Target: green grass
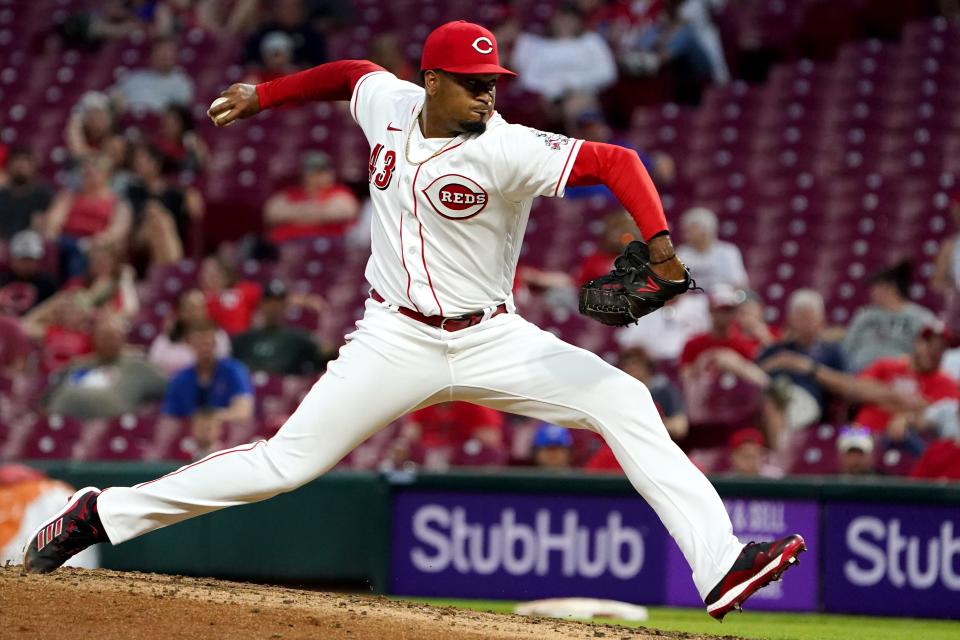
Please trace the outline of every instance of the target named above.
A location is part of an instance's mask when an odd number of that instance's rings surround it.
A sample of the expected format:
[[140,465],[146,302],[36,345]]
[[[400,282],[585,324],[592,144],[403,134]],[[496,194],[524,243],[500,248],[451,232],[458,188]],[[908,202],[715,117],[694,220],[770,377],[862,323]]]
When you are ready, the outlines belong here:
[[[712,619],[701,609],[649,607],[650,619],[643,623],[628,623],[600,619],[594,622],[621,624],[625,626],[641,626],[667,631],[680,631],[695,634],[713,634],[719,636],[735,636],[760,640],[960,640],[960,622],[952,621],[814,614],[771,613],[751,611],[729,613],[722,624]],[[496,613],[512,613],[514,602],[496,601],[409,598],[416,601],[442,606],[452,606]]]

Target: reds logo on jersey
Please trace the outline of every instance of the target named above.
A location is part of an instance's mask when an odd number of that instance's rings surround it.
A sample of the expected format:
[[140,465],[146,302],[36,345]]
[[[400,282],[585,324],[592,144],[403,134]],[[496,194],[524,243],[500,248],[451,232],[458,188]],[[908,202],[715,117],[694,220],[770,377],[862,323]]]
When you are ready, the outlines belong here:
[[486,206],[489,200],[487,192],[473,180],[458,174],[447,174],[436,179],[422,191],[435,211],[445,218],[462,220],[470,218],[480,213]]

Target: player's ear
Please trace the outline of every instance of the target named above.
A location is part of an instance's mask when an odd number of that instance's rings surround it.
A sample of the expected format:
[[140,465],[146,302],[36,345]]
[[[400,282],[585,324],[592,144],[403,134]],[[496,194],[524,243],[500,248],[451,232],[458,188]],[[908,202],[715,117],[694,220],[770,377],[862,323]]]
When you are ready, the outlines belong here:
[[440,74],[433,70],[426,70],[422,72],[423,85],[428,96],[433,96],[437,93],[440,81]]

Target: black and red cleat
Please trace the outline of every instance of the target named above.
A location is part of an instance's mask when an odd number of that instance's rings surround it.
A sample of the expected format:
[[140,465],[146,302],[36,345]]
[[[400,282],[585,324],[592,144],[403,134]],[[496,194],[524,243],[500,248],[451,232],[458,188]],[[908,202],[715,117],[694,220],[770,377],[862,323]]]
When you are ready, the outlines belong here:
[[709,615],[721,621],[728,612],[734,609],[740,609],[743,602],[759,589],[779,579],[784,571],[799,562],[798,555],[806,549],[805,541],[800,535],[794,534],[771,542],[749,543],[745,546],[737,560],[721,581],[708,595],[705,601]]
[[74,493],[68,501],[66,507],[41,526],[28,540],[23,551],[23,560],[24,570],[29,573],[48,573],[58,568],[75,555],[94,544],[108,541],[97,511],[96,502],[101,490],[93,487],[87,487]]

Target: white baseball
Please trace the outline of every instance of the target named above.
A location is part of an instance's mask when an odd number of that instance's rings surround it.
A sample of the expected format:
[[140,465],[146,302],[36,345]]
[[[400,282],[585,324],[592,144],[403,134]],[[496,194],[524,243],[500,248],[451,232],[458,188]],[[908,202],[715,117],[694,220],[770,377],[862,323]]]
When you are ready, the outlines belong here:
[[[221,104],[228,102],[227,98],[221,97],[217,97],[211,104],[208,112]],[[225,114],[220,114],[219,119],[212,116],[211,117],[215,124],[220,124],[219,120],[223,118]],[[227,126],[232,123],[231,121]]]

